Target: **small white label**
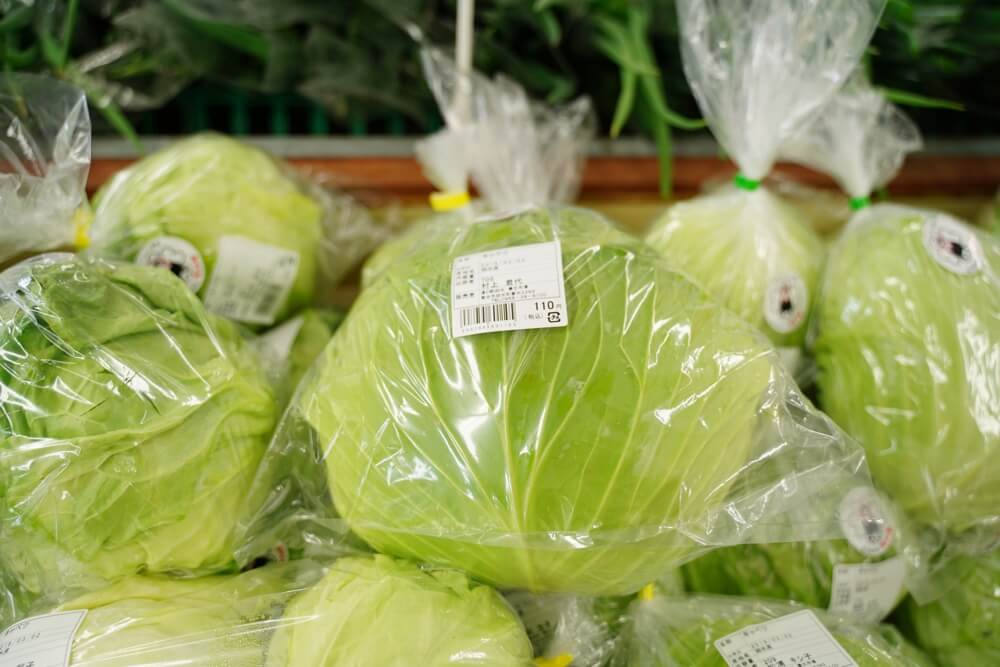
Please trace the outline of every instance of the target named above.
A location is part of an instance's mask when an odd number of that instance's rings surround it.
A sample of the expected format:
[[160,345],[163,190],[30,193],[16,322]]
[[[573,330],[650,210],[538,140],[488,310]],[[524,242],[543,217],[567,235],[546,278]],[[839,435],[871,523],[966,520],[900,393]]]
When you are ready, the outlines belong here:
[[857,664],[822,624],[812,611],[804,610],[766,622],[749,626],[715,641],[715,646],[729,667],[777,666],[781,665],[819,667],[858,667]]
[[831,612],[850,617],[866,624],[880,622],[892,611],[902,594],[906,570],[903,560],[897,556],[878,563],[860,564],[840,564],[834,567],[830,608]]
[[841,503],[839,515],[840,525],[845,537],[853,548],[865,556],[872,557],[883,555],[891,546],[896,532],[891,516],[878,494],[871,487],[856,487],[846,494]]
[[765,295],[764,308],[764,317],[768,324],[775,332],[785,334],[796,330],[805,322],[809,304],[808,288],[800,276],[794,273],[789,273],[772,280],[769,284]]
[[301,315],[290,320],[258,337],[256,341],[257,348],[266,366],[278,368],[284,367],[289,356],[295,340],[303,325],[304,319]]
[[937,215],[925,221],[922,230],[923,243],[927,251],[936,262],[951,272],[961,275],[970,275],[979,271],[983,264],[980,246],[974,232],[958,220],[942,215]]
[[204,298],[205,306],[213,312],[226,318],[245,323],[266,325],[272,324],[278,311],[284,304],[297,274],[300,258],[297,252],[259,242],[240,236],[225,236],[219,238],[217,259]]
[[139,252],[134,263],[141,265],[152,266],[169,270],[183,280],[191,291],[197,293],[201,288],[204,282],[206,273],[203,259],[199,251],[190,243],[182,238],[171,236],[159,236],[146,243]]
[[453,263],[451,291],[452,319],[452,334],[455,338],[483,333],[544,328],[563,327],[569,324],[564,289],[561,249],[558,241],[505,248],[458,257]]
[[24,620],[9,627],[0,636],[0,667],[68,667],[74,637],[86,614],[86,610],[80,610],[37,616]]

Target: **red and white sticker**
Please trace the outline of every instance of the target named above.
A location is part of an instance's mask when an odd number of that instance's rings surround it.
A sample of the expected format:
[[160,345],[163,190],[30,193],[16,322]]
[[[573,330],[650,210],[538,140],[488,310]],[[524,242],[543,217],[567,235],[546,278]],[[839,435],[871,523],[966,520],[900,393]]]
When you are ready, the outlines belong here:
[[880,556],[888,551],[894,541],[896,530],[891,514],[875,490],[869,487],[856,487],[846,494],[840,504],[839,519],[842,531],[851,546],[861,554],[870,557]]
[[197,293],[201,288],[205,280],[206,274],[205,266],[201,253],[189,242],[181,238],[173,236],[159,236],[146,243],[139,252],[134,263],[141,265],[158,267],[170,271],[183,280],[191,291]]
[[982,252],[974,232],[959,220],[940,214],[929,218],[924,223],[922,229],[922,237],[925,248],[931,257],[944,268],[959,275],[972,275],[981,270],[983,265]]
[[764,316],[767,323],[775,332],[783,334],[793,332],[804,324],[808,312],[809,302],[808,288],[802,278],[797,273],[789,273],[780,276],[769,283],[765,296],[764,307]]

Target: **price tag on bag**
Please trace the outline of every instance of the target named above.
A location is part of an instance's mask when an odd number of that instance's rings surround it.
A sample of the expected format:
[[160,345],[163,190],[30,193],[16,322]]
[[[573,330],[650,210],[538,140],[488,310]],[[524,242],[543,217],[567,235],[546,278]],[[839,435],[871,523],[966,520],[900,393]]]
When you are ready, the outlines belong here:
[[218,242],[218,253],[213,271],[204,295],[204,303],[209,310],[228,319],[251,324],[268,325],[273,323],[278,312],[285,303],[298,272],[300,258],[298,252],[262,243],[240,236],[222,236]]
[[5,630],[0,636],[0,667],[68,667],[74,638],[86,614],[86,610],[80,610],[36,616],[16,623]]
[[830,608],[831,612],[855,618],[863,623],[873,623],[880,622],[891,612],[902,595],[906,570],[903,560],[897,556],[878,563],[840,564],[834,567]]
[[716,641],[714,645],[729,667],[777,666],[781,665],[819,667],[858,667],[857,664],[829,632],[812,611],[804,610],[766,622],[748,626]]
[[554,241],[506,248],[457,257],[452,265],[451,296],[452,336],[459,337],[494,332],[568,326],[568,320],[560,243]]

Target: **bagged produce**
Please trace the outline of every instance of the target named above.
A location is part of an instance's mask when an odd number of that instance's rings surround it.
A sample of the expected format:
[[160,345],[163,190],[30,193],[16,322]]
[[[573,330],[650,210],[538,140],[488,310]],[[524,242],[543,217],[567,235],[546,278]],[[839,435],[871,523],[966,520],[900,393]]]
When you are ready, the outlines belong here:
[[77,589],[92,590],[113,579],[140,572],[210,572],[232,567],[233,528],[277,418],[275,398],[257,359],[232,323],[209,314],[179,278],[154,268],[53,254],[26,261],[0,274],[0,555],[1,582],[14,582],[11,593],[0,591],[0,598],[63,600]]
[[921,606],[913,599],[908,600],[901,613],[900,624],[908,636],[931,655],[941,667],[963,667],[1000,664],[1000,550],[995,550],[987,555],[975,558],[966,557],[952,562],[940,576],[951,584],[948,591],[934,602]]
[[906,152],[919,145],[916,130],[908,120],[862,80],[856,78],[797,139],[791,152],[798,160],[828,171],[838,180],[860,208],[831,249],[816,314],[812,348],[818,367],[817,384],[823,408],[865,447],[875,481],[913,521],[965,541],[992,541],[1000,524],[1000,354],[1000,239],[940,212],[887,204],[867,205],[867,194],[894,175]]
[[866,490],[846,498],[842,516],[858,516],[861,520],[843,525],[843,538],[836,540],[742,545],[716,550],[684,565],[682,569],[685,586],[691,592],[791,600],[851,617],[856,623],[876,623],[882,621],[905,597],[907,583],[914,578],[923,576],[917,538],[906,530],[905,522],[884,498]]
[[488,587],[473,583],[461,571],[423,570],[413,564],[383,556],[340,558],[321,581],[291,600],[278,624],[268,651],[267,667],[341,667],[425,665],[468,665],[496,667],[531,667],[531,644],[517,616],[501,596]]
[[[835,537],[843,494],[868,483],[861,452],[803,398],[760,332],[721,307],[649,249],[590,210],[532,205],[528,194],[517,212],[495,214],[469,223],[445,220],[431,227],[406,255],[366,288],[297,393],[261,469],[268,485],[256,485],[250,532],[294,534],[306,523],[312,548],[323,543],[321,527],[341,519],[374,549],[388,554],[461,569],[500,588],[601,595],[628,594],[712,545]],[[471,81],[479,146],[501,144],[503,136],[530,136],[537,114],[483,78]],[[505,164],[490,150],[470,170],[479,189],[539,168],[520,164],[541,154],[531,150],[507,150]]]
[[844,82],[858,62],[874,30],[884,4],[882,0],[836,3],[819,0],[785,0],[765,3],[682,0],[677,3],[685,74],[710,129],[740,170],[733,185],[671,206],[651,227],[646,241],[678,268],[688,273],[722,304],[762,330],[779,346],[801,347],[824,256],[824,247],[804,212],[760,185],[776,160],[780,146],[800,124],[807,122]]
[[792,603],[773,600],[711,596],[695,596],[687,598],[655,597],[634,602],[629,610],[620,650],[613,664],[617,667],[732,667],[736,665],[825,665],[840,667],[934,667],[934,663],[916,648],[906,642],[894,627],[886,625],[871,627],[856,625],[847,617],[833,615]]
[[75,223],[75,215],[86,202],[86,184],[91,158],[91,129],[85,93],[74,86],[59,80],[42,76],[5,72],[0,90],[0,148],[4,165],[0,177],[0,267],[22,255],[33,252],[73,247],[82,233]]
[[94,218],[90,232],[91,254],[168,269],[183,279],[213,313],[253,326],[268,326],[283,321],[302,308],[323,300],[323,290],[340,281],[382,238],[385,230],[375,225],[366,211],[346,196],[337,195],[294,175],[292,171],[259,149],[222,135],[206,134],[190,137],[143,159],[119,173],[99,191],[94,200]]
[[342,322],[346,313],[336,308],[312,308],[304,311],[295,317],[256,338],[254,344],[277,390],[281,403],[287,402],[304,376],[331,338],[333,333]]
[[507,593],[506,598],[515,609],[526,629],[537,656],[537,664],[543,667],[600,667],[607,664],[614,654],[619,633],[630,598],[626,597],[602,598],[578,596],[570,594],[534,594],[524,590]]

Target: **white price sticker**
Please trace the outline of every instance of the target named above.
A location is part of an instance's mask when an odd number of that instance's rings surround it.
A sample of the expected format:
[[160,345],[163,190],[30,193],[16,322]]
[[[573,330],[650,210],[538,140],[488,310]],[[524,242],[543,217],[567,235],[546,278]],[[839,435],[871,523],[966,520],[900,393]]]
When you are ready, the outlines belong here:
[[568,322],[560,243],[555,241],[507,248],[457,257],[452,266],[451,296],[452,336],[459,337],[492,332],[560,327],[566,326]]
[[161,236],[152,239],[141,248],[135,259],[136,265],[151,266],[168,270],[185,282],[188,287],[192,292],[197,293],[202,287],[205,277],[205,267],[203,259],[198,250],[190,243],[182,238],[171,236]]
[[298,271],[300,258],[297,252],[259,242],[240,236],[224,236],[219,239],[217,259],[204,298],[204,303],[209,310],[226,318],[245,323],[266,325],[272,324],[278,311],[284,304]]
[[808,289],[802,278],[796,273],[790,273],[781,276],[770,282],[765,293],[764,310],[764,317],[768,324],[775,332],[783,334],[793,332],[802,326],[806,319],[809,305]]
[[937,263],[951,272],[961,275],[971,275],[981,270],[983,264],[982,253],[974,232],[959,220],[943,215],[937,215],[925,221],[922,228],[922,239],[926,250]]
[[839,516],[841,528],[845,537],[853,548],[865,556],[875,557],[886,553],[892,545],[896,533],[895,524],[890,513],[876,491],[869,487],[856,487],[847,493],[840,504]]
[[858,667],[857,664],[822,624],[812,611],[804,610],[766,622],[748,626],[716,641],[714,645],[729,667],[761,667],[778,665],[820,667]]
[[86,610],[80,610],[37,616],[24,620],[9,627],[0,636],[0,667],[68,667],[73,640],[86,614]]
[[891,612],[902,595],[906,568],[901,558],[895,557],[878,563],[862,564],[839,564],[834,568],[830,608],[831,612],[851,617],[865,623],[876,623],[881,621]]

